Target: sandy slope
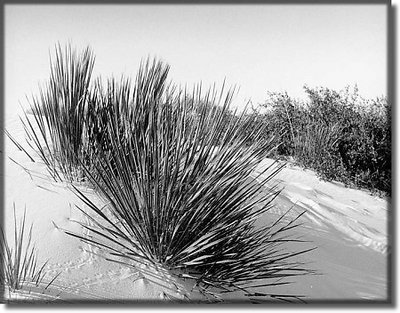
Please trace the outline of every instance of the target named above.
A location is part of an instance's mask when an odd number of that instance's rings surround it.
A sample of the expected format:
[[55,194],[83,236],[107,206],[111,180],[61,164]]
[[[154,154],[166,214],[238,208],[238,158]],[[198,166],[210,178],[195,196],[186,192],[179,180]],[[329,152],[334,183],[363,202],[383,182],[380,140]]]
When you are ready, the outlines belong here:
[[[318,179],[313,172],[294,167],[287,167],[275,179],[284,189],[276,201],[275,208],[262,218],[258,223],[268,223],[280,216],[290,208],[295,207],[288,216],[296,216],[296,212],[306,211],[301,220],[304,224],[296,232],[309,242],[307,246],[319,247],[303,258],[310,262],[309,267],[318,271],[320,275],[295,278],[293,284],[279,288],[284,293],[304,294],[309,300],[345,299],[360,300],[365,299],[384,300],[387,296],[387,253],[388,249],[387,232],[388,202],[382,199],[374,197],[363,191],[348,189],[340,184],[323,182]],[[61,273],[52,287],[45,291],[46,299],[68,301],[83,300],[157,300],[173,297],[184,300],[186,296],[199,299],[199,294],[190,294],[190,286],[176,279],[168,273],[146,266],[127,267],[104,260],[102,252],[65,234],[62,229],[78,232],[82,231],[76,221],[86,221],[83,215],[73,206],[82,205],[70,189],[64,184],[54,182],[49,179],[44,165],[39,162],[32,162],[5,137],[5,225],[8,236],[12,236],[13,206],[14,202],[18,216],[22,216],[25,205],[28,223],[34,223],[34,238],[42,261],[49,259],[48,271],[52,275]],[[15,118],[6,120],[6,127],[19,142],[24,143],[24,132],[18,120]],[[31,297],[43,291],[31,287]],[[271,160],[266,160],[260,165],[259,170],[270,164]],[[23,293],[16,297],[27,297]]]
[[[318,179],[314,172],[289,165],[276,176],[276,181],[284,188],[276,200],[276,207],[270,214],[279,216],[290,208],[292,217],[303,211],[307,211],[300,219],[303,225],[295,231],[317,249],[306,256],[312,268],[318,271],[320,275],[296,278],[296,283],[285,290],[303,293],[308,299],[319,300],[383,300],[387,299],[388,269],[388,251],[387,224],[389,208],[388,201],[371,195],[365,191],[346,188],[340,183],[324,182]],[[259,171],[273,161],[266,160],[259,167]]]

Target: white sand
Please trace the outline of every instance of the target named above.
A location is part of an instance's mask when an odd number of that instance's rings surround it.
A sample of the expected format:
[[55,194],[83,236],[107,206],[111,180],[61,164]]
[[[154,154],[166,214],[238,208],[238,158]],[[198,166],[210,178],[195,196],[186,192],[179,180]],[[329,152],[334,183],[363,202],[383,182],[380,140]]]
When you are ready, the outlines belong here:
[[[295,231],[303,236],[302,239],[311,241],[311,245],[319,247],[306,256],[313,269],[317,270],[321,275],[296,278],[296,283],[289,288],[281,288],[285,291],[301,293],[314,300],[354,300],[359,301],[364,299],[385,301],[388,296],[388,279],[387,275],[388,267],[388,244],[387,227],[389,204],[387,200],[373,196],[369,192],[344,187],[342,183],[321,181],[312,171],[289,165],[278,174],[275,179],[284,189],[276,200],[276,207],[271,211],[271,215],[279,216],[292,207],[291,217],[305,210],[306,212],[299,220],[304,224]],[[259,171],[272,162],[272,160],[266,160],[259,167]]]
[[[268,223],[280,216],[294,204],[295,208],[290,216],[295,216],[295,212],[308,211],[300,220],[305,224],[296,231],[311,243],[306,245],[319,247],[303,258],[310,262],[309,267],[318,270],[322,275],[293,278],[294,284],[279,288],[282,292],[304,294],[309,300],[344,299],[360,300],[365,299],[376,299],[383,300],[387,298],[387,225],[388,201],[370,195],[369,192],[345,188],[342,184],[321,182],[312,171],[305,171],[295,166],[284,169],[276,178],[284,190],[276,200],[276,207],[262,218]],[[48,300],[60,300],[70,302],[76,300],[161,300],[170,297],[199,299],[200,295],[190,292],[190,285],[175,278],[163,270],[156,270],[148,266],[127,267],[104,260],[102,252],[64,233],[62,229],[77,232],[83,231],[75,221],[84,221],[84,216],[73,206],[82,204],[65,184],[53,182],[46,174],[45,166],[39,162],[32,163],[24,153],[20,151],[5,137],[5,224],[7,236],[11,236],[13,231],[13,202],[17,210],[17,216],[21,217],[26,205],[27,221],[34,224],[34,237],[41,261],[50,260],[47,269],[50,275],[61,274],[50,288],[44,292]],[[6,128],[20,143],[24,143],[24,133],[19,121],[15,118],[6,120]],[[25,298],[30,289],[30,297],[34,298],[44,291],[32,287],[16,296]],[[272,160],[265,160],[259,169],[269,164]],[[15,164],[9,157],[13,158],[19,165]],[[29,172],[23,169],[20,165],[27,168]]]

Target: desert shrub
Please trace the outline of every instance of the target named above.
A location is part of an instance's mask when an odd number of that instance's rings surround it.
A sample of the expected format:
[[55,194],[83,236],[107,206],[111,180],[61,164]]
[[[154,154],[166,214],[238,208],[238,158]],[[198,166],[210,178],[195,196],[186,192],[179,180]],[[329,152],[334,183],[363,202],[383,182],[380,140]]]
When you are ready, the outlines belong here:
[[371,101],[365,101],[358,111],[353,123],[353,127],[344,132],[341,142],[340,153],[342,157],[343,164],[352,180],[354,184],[374,190],[380,190],[390,194],[391,190],[390,182],[391,180],[391,128],[390,107],[384,98]]
[[316,170],[321,177],[328,180],[335,179],[338,175],[343,174],[343,169],[342,164],[336,153],[339,136],[340,127],[336,124],[330,127],[318,121],[311,120],[306,128],[302,130],[301,134],[296,136],[294,142],[295,149],[294,151],[294,155],[297,161],[304,166]]
[[295,139],[298,135],[299,131],[303,128],[304,120],[304,109],[298,101],[293,99],[286,93],[275,93],[269,92],[267,101],[261,106],[265,109],[264,118],[264,122],[267,126],[267,136],[275,135],[279,144],[277,151],[278,155],[282,155],[287,156],[295,154]]
[[305,88],[311,99],[310,113],[315,115],[327,125],[335,123],[341,127],[336,147],[327,159],[336,159],[340,160],[339,166],[340,170],[335,173],[335,168],[330,169],[331,178],[361,187],[365,187],[374,190],[379,189],[390,194],[390,161],[391,157],[390,146],[390,109],[385,99],[367,100],[360,97],[356,88],[352,93],[347,89],[340,93],[327,89],[311,89]]
[[[309,97],[309,101],[301,102],[291,98],[285,93],[270,93],[267,102],[261,106],[266,110],[260,124],[267,124],[267,137],[276,134],[280,140],[280,145],[277,151],[279,155],[288,156],[293,156],[300,165],[314,169],[323,179],[340,181],[350,185],[367,188],[373,191],[379,190],[390,195],[391,165],[391,109],[385,98],[370,100],[363,99],[359,94],[356,87],[352,90],[348,87],[340,92],[326,88],[313,88],[305,87],[305,91]],[[252,127],[257,128],[259,124]]]
[[342,181],[347,182],[348,175],[343,165],[341,157],[338,153],[338,149],[343,135],[343,130],[350,125],[352,109],[346,102],[342,101],[342,97],[340,93],[324,88],[316,90],[305,87],[306,92],[311,100],[307,103],[303,104],[304,110],[302,116],[303,123],[298,125],[298,129],[295,140],[295,144],[296,148],[294,154],[295,158],[304,166],[314,169],[323,179],[332,180],[336,180],[340,176]]

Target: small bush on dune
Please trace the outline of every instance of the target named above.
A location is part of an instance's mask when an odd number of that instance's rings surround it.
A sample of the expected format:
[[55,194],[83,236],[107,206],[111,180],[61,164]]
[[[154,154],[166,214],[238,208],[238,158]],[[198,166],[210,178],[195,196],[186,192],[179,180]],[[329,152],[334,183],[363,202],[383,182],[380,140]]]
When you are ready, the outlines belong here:
[[[391,195],[390,182],[391,155],[390,134],[390,107],[384,99],[374,101],[362,99],[358,94],[356,89],[351,93],[349,88],[340,93],[327,89],[305,89],[310,96],[310,112],[316,116],[318,120],[323,120],[327,128],[334,124],[337,125],[337,131],[330,133],[330,137],[334,137],[336,142],[335,147],[325,159],[330,160],[337,160],[330,170],[330,178],[370,189],[374,191],[378,189]],[[339,168],[341,171],[335,170]]]
[[355,122],[356,126],[349,130],[346,130],[344,138],[340,141],[340,151],[344,166],[348,172],[351,179],[357,185],[375,190],[381,190],[391,195],[391,108],[385,99],[377,99],[375,100],[366,102],[357,112],[358,118],[352,118]]
[[305,123],[304,119],[304,108],[296,101],[289,97],[288,93],[269,93],[268,102],[263,106],[268,109],[265,115],[265,121],[268,126],[268,136],[276,132],[280,134],[277,139],[279,143],[279,146],[277,152],[281,155],[294,155],[296,147],[295,146],[295,141],[298,136],[299,128],[298,130],[299,125],[303,125]]

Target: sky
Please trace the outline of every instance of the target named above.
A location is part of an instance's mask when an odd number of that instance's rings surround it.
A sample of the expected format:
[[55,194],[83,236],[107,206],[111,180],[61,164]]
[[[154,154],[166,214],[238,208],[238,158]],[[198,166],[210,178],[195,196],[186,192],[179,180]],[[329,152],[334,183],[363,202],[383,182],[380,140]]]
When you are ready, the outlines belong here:
[[387,9],[385,5],[368,4],[358,5],[292,5],[253,4],[249,5],[176,5],[10,5],[5,5],[5,87],[6,115],[13,113],[19,105],[26,106],[25,96],[38,92],[38,83],[42,83],[49,77],[49,55],[54,53],[55,44],[59,42],[63,45],[69,42],[79,51],[89,45],[96,55],[95,76],[107,77],[124,75],[134,77],[141,60],[149,56],[159,58],[171,66],[170,77],[174,82],[191,87],[202,80],[203,86],[221,86],[225,78],[227,85],[240,87],[233,105],[242,106],[249,100],[254,106],[267,100],[268,92],[287,91],[289,95],[298,98],[306,98],[303,86],[315,87],[321,86],[337,90],[357,83],[361,96],[373,98],[387,94]]

